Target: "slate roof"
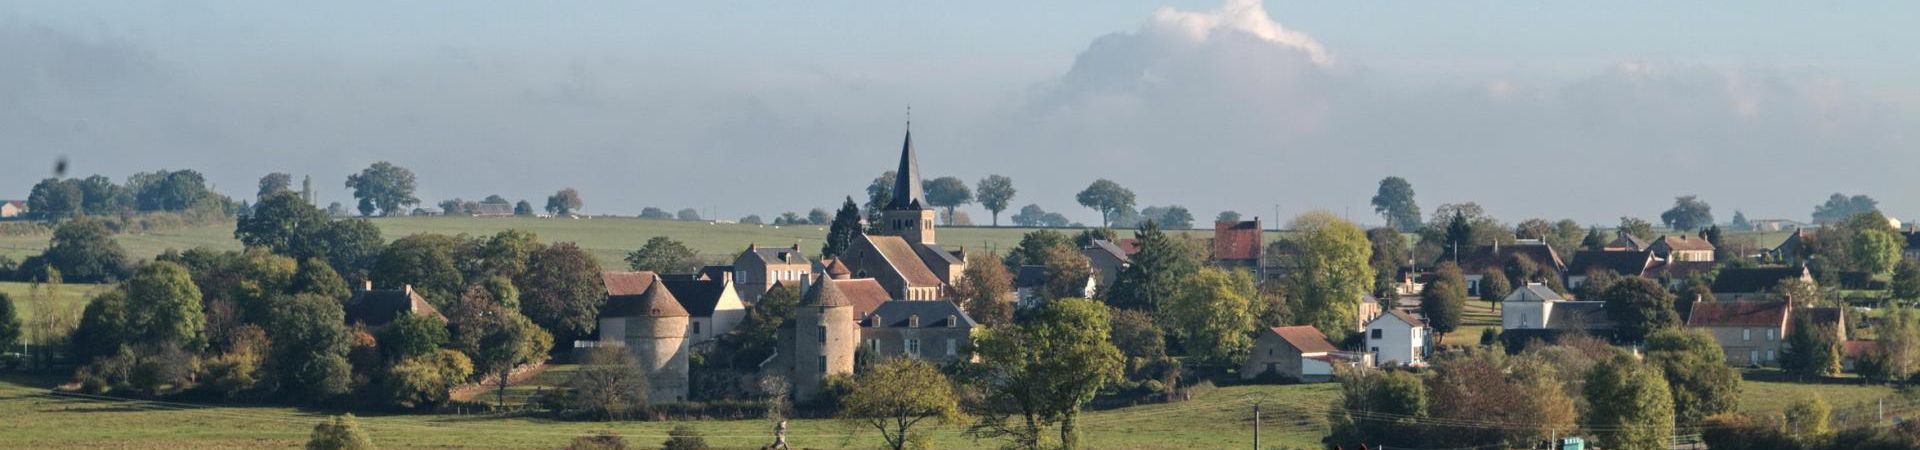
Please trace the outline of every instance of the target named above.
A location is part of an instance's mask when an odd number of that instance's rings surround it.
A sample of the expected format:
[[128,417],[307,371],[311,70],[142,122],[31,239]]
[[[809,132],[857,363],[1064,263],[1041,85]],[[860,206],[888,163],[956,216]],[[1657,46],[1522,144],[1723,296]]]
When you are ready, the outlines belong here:
[[609,271],[601,274],[607,296],[636,295],[644,293],[647,289],[658,277],[652,272],[615,272]]
[[1395,308],[1391,308],[1379,317],[1375,318],[1374,321],[1377,321],[1389,316],[1395,317],[1402,321],[1417,327],[1421,327],[1425,326],[1425,321],[1403,310]]
[[1782,280],[1801,277],[1806,274],[1806,268],[1796,266],[1790,267],[1743,268],[1731,268],[1723,269],[1710,287],[1711,291],[1717,294],[1744,293],[1760,293],[1769,291]]
[[957,264],[961,262],[952,251],[947,250],[936,244],[910,244],[923,262],[943,261],[947,264]]
[[661,281],[689,315],[697,317],[708,317],[712,316],[727,287],[728,282],[711,279],[696,279],[689,277],[676,277],[663,277]]
[[1905,241],[1905,249],[1920,249],[1920,231],[1910,232],[1904,233]]
[[1022,265],[1018,270],[1015,276],[1015,288],[1026,288],[1039,287],[1044,285],[1046,280],[1045,266],[1039,265]]
[[1616,324],[1606,313],[1604,309],[1604,302],[1596,301],[1568,301],[1555,303],[1548,317],[1548,328],[1560,330],[1606,330],[1614,328]]
[[927,208],[916,157],[909,130],[906,134],[902,146],[901,155],[890,202],[885,207],[890,210],[911,209],[915,210]]
[[1324,353],[1338,351],[1337,347],[1321,332],[1313,326],[1288,326],[1269,328],[1272,332],[1278,335],[1291,346],[1303,353]]
[[1123,262],[1131,263],[1129,253],[1118,245],[1111,241],[1105,240],[1092,240],[1089,246],[1084,250],[1101,252],[1106,253]]
[[602,317],[683,317],[691,315],[673,295],[664,281],[657,280],[650,284],[643,293],[636,295],[620,295],[610,296],[602,307],[600,313]]
[[1701,238],[1691,238],[1685,235],[1675,236],[1667,236],[1663,235],[1654,242],[1657,244],[1662,244],[1672,250],[1681,251],[1706,250],[1714,250],[1715,248],[1707,239]]
[[751,245],[744,253],[752,254],[767,264],[772,265],[799,264],[810,264],[808,258],[796,247],[760,247],[756,245]]
[[1544,244],[1522,243],[1518,244],[1491,246],[1483,246],[1475,250],[1471,256],[1462,259],[1460,266],[1467,273],[1481,273],[1491,269],[1503,270],[1507,262],[1518,255],[1525,255],[1541,268],[1559,272],[1567,266],[1550,246]]
[[1570,275],[1586,275],[1597,269],[1611,271],[1618,275],[1637,276],[1643,276],[1648,268],[1654,264],[1654,258],[1651,251],[1631,251],[1584,250],[1576,252],[1572,263],[1567,270]]
[[[904,328],[909,326],[911,317],[919,317],[919,328],[949,328],[949,318],[953,319],[952,325],[961,328],[971,328],[978,325],[956,305],[948,301],[931,301],[893,300],[881,304],[867,317],[863,326],[873,328],[881,327],[892,328]],[[885,322],[876,322],[876,318]]]
[[1215,222],[1215,233],[1213,239],[1213,258],[1217,260],[1259,260],[1262,246],[1262,231],[1258,218],[1251,221]]
[[937,286],[941,284],[941,280],[929,269],[912,245],[899,236],[876,236],[871,235],[866,236],[891,266],[900,272],[909,284],[917,286]]
[[1648,248],[1650,243],[1643,239],[1624,232],[1618,232],[1616,239],[1605,245],[1605,247],[1612,248],[1627,248],[1631,250],[1644,250]]
[[1784,325],[1789,314],[1789,303],[1784,301],[1733,301],[1729,302],[1698,302],[1693,305],[1686,325],[1692,327],[1778,327]]
[[1508,296],[1503,299],[1503,302],[1510,302],[1521,301],[1526,302],[1567,301],[1565,297],[1543,285],[1537,284],[1528,284],[1512,291]]
[[384,290],[363,290],[355,292],[345,304],[344,313],[347,324],[360,323],[370,327],[383,326],[391,322],[403,312],[426,314],[445,320],[444,316],[433,306],[410,289],[388,289]]

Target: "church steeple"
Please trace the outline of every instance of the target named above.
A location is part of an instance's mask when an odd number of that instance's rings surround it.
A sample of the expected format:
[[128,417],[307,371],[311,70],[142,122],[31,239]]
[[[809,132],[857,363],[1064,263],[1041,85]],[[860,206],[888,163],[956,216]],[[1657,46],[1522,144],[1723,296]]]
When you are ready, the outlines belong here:
[[927,208],[911,137],[910,124],[903,142],[899,166],[896,171],[896,177],[891,200],[885,209],[900,210],[915,210]]

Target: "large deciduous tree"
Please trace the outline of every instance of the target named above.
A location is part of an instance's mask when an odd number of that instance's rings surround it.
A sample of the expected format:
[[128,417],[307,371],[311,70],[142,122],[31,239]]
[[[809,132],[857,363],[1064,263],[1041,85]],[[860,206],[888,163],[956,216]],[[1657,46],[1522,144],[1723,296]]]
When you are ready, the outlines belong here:
[[449,320],[454,347],[471,357],[476,373],[489,375],[495,384],[497,401],[503,405],[505,392],[510,385],[510,376],[513,369],[519,366],[543,361],[553,342],[553,337],[519,312],[503,308],[486,299],[468,296],[452,309]]
[[48,248],[40,256],[37,262],[32,259],[22,264],[21,271],[38,279],[47,268],[57,269],[67,282],[98,283],[111,282],[125,278],[130,271],[128,258],[124,250],[113,239],[112,234],[103,221],[91,218],[82,218],[64,222],[55,229]]
[[264,176],[259,181],[259,188],[256,198],[263,199],[282,193],[291,192],[291,175],[286,173],[278,172],[274,172]]
[[251,213],[239,217],[233,235],[243,244],[250,247],[264,247],[275,253],[299,257],[322,256],[312,253],[312,234],[319,232],[331,222],[326,214],[300,198],[298,194],[284,190],[278,193],[262,195]]
[[566,188],[559,191],[555,194],[549,197],[545,208],[548,212],[557,216],[571,215],[576,213],[584,205],[579,192],[573,188]]
[[1693,195],[1675,197],[1674,206],[1660,215],[1662,222],[1672,229],[1683,231],[1691,231],[1713,224],[1713,218],[1710,205]]
[[1167,206],[1154,206],[1143,209],[1140,213],[1143,219],[1155,222],[1168,229],[1192,229],[1194,218],[1188,209],[1179,205],[1169,205]]
[[463,276],[455,267],[453,253],[457,243],[453,237],[433,234],[416,234],[395,240],[384,249],[370,271],[371,279],[378,287],[396,289],[409,285],[424,298],[440,308],[450,305],[464,283]]
[[1654,331],[1679,326],[1680,322],[1674,304],[1674,295],[1656,281],[1641,277],[1633,276],[1621,278],[1611,283],[1600,296],[1605,303],[1603,307],[1610,319],[1615,322],[1619,340],[1639,342]]
[[565,340],[586,335],[595,329],[599,303],[605,298],[600,276],[601,270],[596,258],[570,241],[544,246],[528,256],[526,269],[512,284],[519,289],[521,308],[531,320]]
[[1009,207],[1011,199],[1016,195],[1016,190],[1010,177],[994,174],[981,179],[977,182],[975,193],[979,203],[991,213],[993,226],[998,227],[998,215]]
[[271,342],[271,354],[267,364],[280,394],[288,398],[318,403],[349,391],[352,375],[351,366],[346,357],[350,348],[350,334],[345,324],[344,312],[339,301],[318,295],[304,294],[276,298],[265,326]]
[[387,216],[402,212],[408,207],[419,204],[420,200],[413,195],[416,185],[415,175],[408,169],[397,166],[382,160],[372,165],[358,174],[349,175],[344,186],[354,190],[354,196],[361,201],[361,210],[363,215],[370,215],[376,207],[382,216]]
[[1314,326],[1329,336],[1345,336],[1355,321],[1356,305],[1373,284],[1373,273],[1368,264],[1373,250],[1363,231],[1353,224],[1330,214],[1318,212],[1303,215],[1294,219],[1287,228],[1297,231],[1294,252],[1288,256],[1288,271],[1282,276],[1289,300],[1294,302],[1296,321]]
[[1135,196],[1132,191],[1112,181],[1105,179],[1099,179],[1092,183],[1085,189],[1076,195],[1076,199],[1080,205],[1100,212],[1102,216],[1102,225],[1106,226],[1121,211],[1131,211],[1135,201]]
[[1048,299],[1079,297],[1088,297],[1087,289],[1093,273],[1089,259],[1085,254],[1071,246],[1054,246],[1047,250],[1041,263],[1046,279],[1042,287],[1042,297]]
[[956,287],[956,294],[968,315],[980,323],[990,327],[1010,323],[1013,315],[1013,305],[1009,297],[1013,290],[1012,277],[1005,265],[992,263],[997,257],[989,251],[984,258],[985,263],[969,264]]
[[952,384],[938,368],[922,360],[914,358],[896,358],[878,364],[856,376],[854,384],[859,387],[841,398],[837,418],[859,426],[872,427],[879,431],[888,449],[905,450],[911,443],[926,439],[924,430],[914,428],[924,422],[944,423],[961,417]]
[[1410,183],[1402,177],[1391,176],[1381,180],[1376,194],[1371,200],[1374,210],[1386,219],[1388,227],[1404,232],[1411,232],[1420,228],[1421,211],[1414,199],[1415,192]]
[[1602,445],[1610,449],[1637,450],[1661,450],[1668,449],[1674,426],[1674,407],[1669,388],[1659,369],[1640,362],[1628,355],[1618,355],[1596,365],[1586,375],[1583,391],[1587,400],[1586,425],[1597,430]]
[[945,208],[946,223],[952,224],[953,215],[956,208],[973,202],[973,194],[964,181],[956,177],[948,176],[922,182],[928,206]]
[[1467,297],[1466,284],[1461,269],[1451,261],[1441,262],[1435,270],[1433,279],[1422,288],[1420,308],[1434,334],[1442,337],[1458,328],[1461,322]]
[[1169,329],[1183,342],[1188,355],[1205,362],[1217,364],[1230,364],[1244,357],[1252,347],[1252,332],[1255,328],[1252,298],[1256,295],[1253,278],[1245,271],[1229,271],[1213,268],[1202,268],[1160,313]]
[[1816,205],[1812,214],[1813,220],[1817,223],[1823,223],[1839,221],[1855,215],[1878,211],[1877,201],[1865,195],[1855,195],[1850,197],[1836,192],[1831,195],[1824,204]]
[[1370,229],[1366,233],[1372,252],[1369,258],[1369,267],[1373,269],[1374,276],[1373,291],[1377,296],[1386,297],[1392,295],[1398,282],[1399,269],[1403,266],[1410,264],[1411,255],[1406,239],[1394,228],[1381,227]]
[[972,373],[973,382],[985,390],[984,409],[972,430],[976,436],[1012,439],[1009,447],[1038,450],[1046,428],[1058,424],[1060,448],[1079,449],[1077,425],[1080,408],[1107,384],[1120,380],[1123,358],[1120,352],[1109,340],[1109,313],[1106,307],[1086,299],[1063,299],[1045,303],[1034,310],[1023,323],[989,329],[974,341],[980,362]]
[[1700,330],[1668,329],[1654,332],[1646,338],[1646,361],[1661,370],[1670,388],[1676,423],[1689,424],[1698,423],[1715,414],[1733,412],[1738,405],[1738,397],[1741,378],[1739,373],[1726,363],[1724,352],[1712,335]]
[[684,274],[698,271],[702,263],[694,250],[683,243],[664,236],[656,236],[648,240],[641,248],[629,253],[626,258],[631,269],[637,271],[649,271],[665,274]]

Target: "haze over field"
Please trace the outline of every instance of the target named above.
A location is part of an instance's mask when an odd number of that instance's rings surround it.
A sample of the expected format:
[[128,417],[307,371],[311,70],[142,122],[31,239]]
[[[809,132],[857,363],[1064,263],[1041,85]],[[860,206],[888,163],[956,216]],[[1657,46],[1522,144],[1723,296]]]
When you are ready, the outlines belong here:
[[912,104],[923,172],[930,176],[1011,175],[1020,191],[1013,204],[1035,203],[1092,224],[1098,214],[1073,204],[1072,195],[1095,178],[1110,178],[1140,193],[1139,205],[1182,204],[1204,220],[1223,208],[1264,216],[1323,208],[1376,222],[1366,203],[1380,177],[1399,174],[1412,181],[1424,206],[1476,200],[1503,220],[1557,216],[1610,225],[1622,213],[1653,219],[1677,195],[1697,194],[1728,217],[1802,219],[1832,191],[1872,195],[1896,218],[1920,215],[1913,136],[1920,123],[1920,37],[1914,4],[1763,2],[1485,4],[1203,1],[1160,0],[1033,5],[1008,1],[895,4],[624,2],[394,4],[351,1],[307,7],[242,1],[10,3],[0,8],[0,189],[22,198],[60,154],[73,159],[70,174],[124,176],[156,168],[199,169],[226,194],[249,199],[259,176],[275,170],[313,176],[322,202],[353,203],[341,180],[376,160],[388,160],[417,172],[424,202],[496,194],[536,202],[562,187],[579,188],[589,213],[635,214],[644,206],[713,208],[721,219],[834,206],[842,195],[856,196],[897,154],[905,105]]

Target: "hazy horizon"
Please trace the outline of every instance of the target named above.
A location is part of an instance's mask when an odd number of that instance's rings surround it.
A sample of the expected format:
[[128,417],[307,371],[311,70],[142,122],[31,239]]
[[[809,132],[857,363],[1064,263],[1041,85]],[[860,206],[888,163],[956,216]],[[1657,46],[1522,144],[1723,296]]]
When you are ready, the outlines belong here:
[[[581,191],[586,213],[631,215],[648,206],[716,211],[719,219],[834,207],[894,165],[909,103],[922,174],[975,181],[991,173],[1011,176],[1019,192],[1005,218],[1030,202],[1088,224],[1100,219],[1072,195],[1099,177],[1114,180],[1138,193],[1138,206],[1182,204],[1202,223],[1226,208],[1266,219],[1320,209],[1379,224],[1368,202],[1379,179],[1394,174],[1411,180],[1424,214],[1445,203],[1475,201],[1506,223],[1537,217],[1606,225],[1627,214],[1653,221],[1679,195],[1699,195],[1723,223],[1738,209],[1748,217],[1802,220],[1832,192],[1872,195],[1893,218],[1920,218],[1920,199],[1900,194],[1920,186],[1907,172],[1920,164],[1911,138],[1920,120],[1920,30],[1909,25],[1920,4],[1812,4],[1790,2],[1586,3],[1138,1],[1059,4],[990,1],[959,4],[567,2],[563,4],[335,2],[321,6],[229,1],[11,3],[0,8],[0,152],[0,198],[23,198],[62,155],[72,161],[68,176],[125,176],[161,168],[199,170],[224,194],[251,199],[257,179],[270,171],[313,176],[319,202],[354,205],[344,177],[381,160],[416,172],[423,204],[498,195],[543,206],[545,197],[566,186]],[[964,208],[982,225],[988,214],[976,204]]]

